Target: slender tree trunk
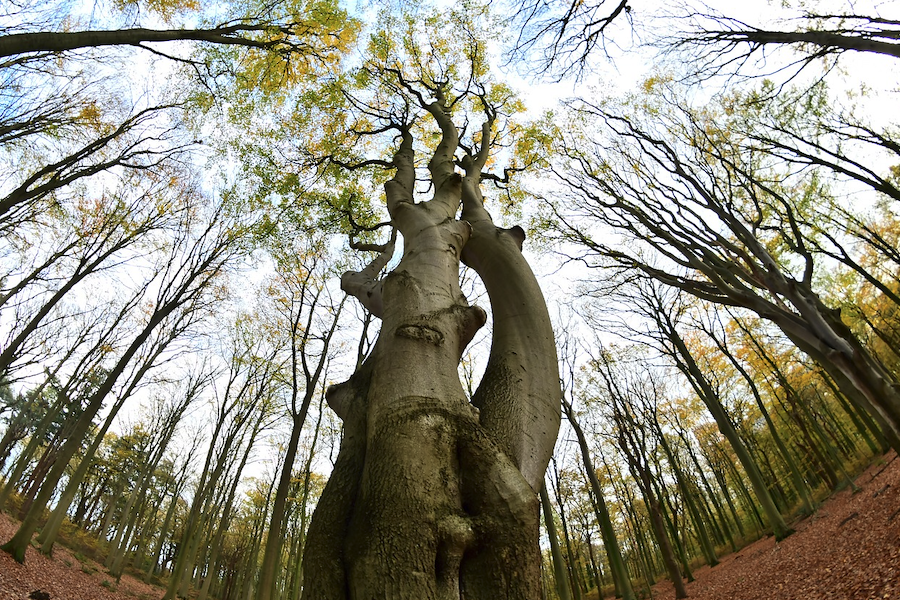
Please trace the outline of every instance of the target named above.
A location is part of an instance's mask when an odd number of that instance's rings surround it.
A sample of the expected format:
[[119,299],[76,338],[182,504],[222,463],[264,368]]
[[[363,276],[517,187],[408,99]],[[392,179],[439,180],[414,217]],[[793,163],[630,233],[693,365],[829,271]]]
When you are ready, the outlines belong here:
[[741,538],[741,543],[745,542],[746,533],[743,524],[743,519],[739,516],[733,500],[730,491],[727,487],[724,476],[720,470],[714,469],[714,475],[720,491],[729,509],[729,512]]
[[155,532],[161,533],[159,529],[159,515],[164,497],[163,493],[157,493],[145,503],[145,509],[138,518],[140,525],[140,533],[137,538],[135,555],[131,563],[137,570],[144,571],[147,558],[147,552],[149,548],[150,536]]
[[[206,600],[213,580],[215,576],[223,539],[232,517],[233,507],[241,474],[247,464],[253,445],[253,438],[247,444],[240,463],[237,468],[230,487],[224,507],[221,512],[220,520],[210,545],[211,551],[206,561],[207,567],[207,573],[202,586],[196,600]],[[262,417],[255,428],[258,432],[261,425]],[[252,437],[255,438],[255,432]]]
[[678,530],[675,523],[670,515],[674,510],[666,492],[658,480],[652,483],[655,487],[655,494],[660,500],[660,511],[665,521],[670,540],[675,543],[674,549],[678,557],[684,577],[688,582],[695,581],[684,546],[681,541]]
[[50,555],[54,544],[66,515],[79,487],[89,470],[96,452],[99,448],[105,435],[123,404],[130,394],[131,389],[117,398],[101,428],[94,437],[90,445],[84,454],[76,469],[70,477],[48,521],[44,526],[37,540],[41,545],[40,552],[46,555]]
[[[723,534],[730,545],[733,552],[736,551],[736,545],[722,507],[716,496],[696,455],[684,429],[679,423],[677,434],[684,444],[696,472],[703,486],[707,498],[713,505]],[[654,425],[657,437],[661,437],[663,433],[657,421]]]
[[99,504],[101,498],[106,489],[107,482],[98,478],[98,483],[90,489],[84,487],[84,481],[82,487],[81,496],[73,518],[73,522],[88,532],[92,527],[93,521],[93,514]]
[[636,564],[634,572],[643,572],[644,592],[648,597],[652,597],[652,586],[655,581],[657,570],[650,552],[648,550],[648,545],[646,540],[645,529],[642,525],[642,520],[638,516],[635,509],[635,499],[630,487],[625,482],[620,482],[619,488],[623,491],[616,493],[623,501],[630,526],[632,542],[638,551],[632,551],[633,560]]
[[107,534],[111,527],[115,514],[115,509],[121,496],[125,486],[125,481],[120,479],[110,491],[103,519],[97,534],[99,540],[105,542]]
[[286,502],[290,486],[293,468],[303,424],[306,414],[301,415],[293,415],[291,435],[286,451],[279,481],[275,491],[272,513],[265,545],[265,550],[262,564],[260,568],[260,577],[257,592],[258,600],[272,600],[276,597],[275,588],[277,583],[276,570],[280,562],[282,550],[282,529]]
[[[152,576],[158,568],[163,546],[166,540],[169,536],[171,526],[175,515],[182,486],[176,484],[172,494],[172,498],[167,508],[163,523],[159,530],[158,537],[153,550],[151,556],[146,572],[146,576]],[[183,476],[187,476],[186,472]]]
[[665,437],[661,436],[659,441],[669,463],[672,467],[678,487],[681,491],[684,502],[692,522],[706,562],[711,566],[716,566],[719,562],[712,542],[698,510],[686,476]]
[[[203,509],[210,499],[213,491],[212,487],[216,484],[224,469],[228,450],[235,441],[246,415],[240,416],[234,426],[224,434],[224,440],[219,440],[226,419],[249,386],[249,376],[235,398],[228,397],[232,392],[231,388],[238,376],[233,364],[229,388],[226,392],[225,404],[220,408],[204,464],[185,524],[176,559],[164,599],[172,600],[182,587],[182,580],[192,558],[193,549],[198,544],[202,529]],[[221,442],[222,448],[215,466],[212,462],[216,454],[216,445]],[[237,358],[233,361],[236,365]]]
[[31,438],[23,451],[19,455],[13,467],[12,473],[7,478],[5,484],[0,494],[0,509],[4,508],[8,499],[19,483],[29,463],[35,455],[50,427],[65,405],[69,400],[64,390],[57,394],[57,398],[47,411],[32,433]]
[[631,581],[616,537],[616,533],[609,515],[608,509],[590,456],[588,443],[580,426],[575,418],[571,406],[563,400],[563,406],[570,424],[575,432],[579,445],[584,466],[592,491],[597,511],[597,520],[600,526],[612,574],[618,590],[623,600],[635,600],[635,595],[631,585]]
[[[146,504],[147,498],[144,490],[137,494],[132,494],[134,501],[130,498],[123,513],[124,522],[120,522],[116,537],[111,546],[111,550],[107,558],[109,574],[115,577],[118,583],[128,562],[132,541],[132,536]],[[128,503],[133,504],[130,508]]]
[[[717,337],[710,335],[723,354],[741,375],[751,391],[757,406],[766,423],[769,432],[783,461],[787,465],[791,478],[792,484],[803,504],[803,513],[809,515],[814,511],[814,504],[809,487],[802,476],[794,456],[789,450],[784,442],[769,413],[762,398],[757,385],[750,374],[738,360]],[[742,322],[736,321],[742,330],[749,334]]]
[[672,545],[665,526],[659,501],[654,492],[650,474],[646,464],[641,465],[636,456],[632,458],[635,462],[636,480],[640,482],[640,487],[647,506],[653,533],[657,543],[668,575],[674,586],[676,598],[684,598],[688,595],[682,578],[682,574],[678,566]]
[[716,395],[672,324],[668,323],[664,332],[680,357],[678,365],[711,413],[720,431],[732,446],[742,466],[747,474],[756,495],[766,514],[776,539],[781,540],[794,532],[786,523],[774,503],[755,462],[751,457]]
[[569,583],[564,562],[560,548],[558,534],[552,512],[550,500],[545,486],[541,490],[540,495],[544,521],[548,536],[550,545],[550,550],[557,593],[560,600],[571,600],[571,596],[569,590]]
[[303,551],[305,547],[308,525],[307,513],[310,499],[310,490],[312,478],[312,466],[316,453],[324,411],[324,404],[325,396],[323,392],[320,398],[318,409],[318,416],[309,451],[303,470],[303,485],[300,496],[300,501],[298,509],[298,517],[299,523],[296,530],[297,542],[297,551],[294,558],[292,573],[292,593],[288,596],[288,600],[300,600],[302,588]]
[[62,430],[44,451],[29,475],[25,483],[21,492],[21,504],[18,511],[18,515],[20,519],[24,519],[32,507],[36,497],[45,479],[59,458],[60,451],[59,447],[67,436],[69,430]]
[[598,591],[598,596],[603,584],[602,571],[596,559],[593,543],[589,530],[585,527],[585,542],[588,549],[588,553],[591,565],[591,573],[595,589]]
[[36,401],[28,397],[24,402],[21,408],[12,420],[7,421],[7,427],[0,442],[0,472],[2,472],[11,453],[16,443],[22,439],[27,433],[26,415],[35,407]]
[[756,525],[757,536],[765,532],[766,526],[762,516],[759,511],[753,496],[747,488],[743,478],[735,463],[731,461],[730,457],[726,456],[725,463],[731,475],[731,479],[733,483],[738,489],[746,511],[751,514]]
[[846,396],[842,393],[829,375],[823,369],[820,373],[821,377],[845,411],[857,426],[869,432],[875,439],[880,447],[880,452],[883,454],[888,452],[891,448],[891,446],[881,429],[870,414],[859,406],[851,405],[848,401]]
[[561,495],[559,481],[559,474],[554,460],[551,460],[552,467],[551,472],[552,477],[551,481],[555,481],[553,488],[554,493],[557,503],[566,551],[566,556],[568,557],[567,566],[569,585],[574,600],[581,600],[581,589],[578,583],[578,563],[576,555],[573,551],[563,499]]

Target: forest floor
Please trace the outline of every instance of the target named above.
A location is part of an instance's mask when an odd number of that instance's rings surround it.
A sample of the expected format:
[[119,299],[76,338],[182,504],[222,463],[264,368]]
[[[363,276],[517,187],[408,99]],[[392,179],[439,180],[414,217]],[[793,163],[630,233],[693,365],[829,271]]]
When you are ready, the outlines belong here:
[[[29,597],[55,600],[160,600],[166,590],[142,582],[126,574],[117,582],[102,565],[57,543],[54,548],[52,557],[46,557],[33,547],[27,548],[25,564],[18,564],[7,552],[0,551],[0,600],[29,600]],[[16,533],[19,523],[5,513],[0,512],[0,542],[6,542]],[[50,596],[33,593],[38,591],[44,592]]]
[[[731,554],[720,557],[720,564],[712,568],[704,566],[694,571],[695,580],[686,586],[689,597],[696,600],[900,600],[900,461],[892,451],[854,479],[860,491],[843,490],[822,503],[812,516],[791,524],[796,533],[777,543],[773,536],[763,538]],[[671,583],[666,579],[653,587],[653,600],[673,600],[675,592]]]
[[[822,503],[814,515],[792,524],[796,532],[779,543],[770,536],[757,541],[732,554],[723,556],[719,565],[713,568],[704,566],[695,571],[695,581],[687,585],[689,596],[696,600],[900,600],[900,462],[892,452],[858,476],[855,480],[860,492],[844,490]],[[58,545],[52,558],[45,557],[32,548],[28,549],[25,565],[20,565],[4,552],[0,552],[0,600],[27,600],[37,589],[46,592],[51,600],[157,600],[163,596],[163,589],[145,584],[125,574],[118,584],[101,565]],[[14,535],[17,523],[6,514],[0,513],[0,542]],[[670,582],[664,581],[652,588],[655,600],[673,600],[674,592]]]

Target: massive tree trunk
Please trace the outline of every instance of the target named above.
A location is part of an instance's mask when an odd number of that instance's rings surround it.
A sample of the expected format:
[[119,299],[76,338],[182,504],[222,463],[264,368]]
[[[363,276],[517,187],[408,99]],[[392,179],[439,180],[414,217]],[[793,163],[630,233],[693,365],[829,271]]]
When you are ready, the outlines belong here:
[[[521,252],[522,229],[497,229],[483,206],[479,184],[491,141],[490,114],[479,145],[459,159],[465,174],[454,173],[454,155],[461,146],[441,89],[430,89],[436,100],[421,104],[439,126],[442,138],[429,164],[434,197],[426,202],[414,202],[415,172],[411,128],[407,123],[395,124],[402,140],[391,162],[397,174],[384,186],[392,224],[405,238],[402,261],[380,282],[374,278],[393,250],[391,243],[372,269],[344,275],[342,285],[382,319],[381,332],[371,354],[349,381],[329,390],[328,403],[343,420],[345,432],[339,457],[311,522],[305,555],[304,598],[489,598],[540,598],[539,491],[560,423],[560,393],[557,360],[549,317],[539,287]],[[486,320],[485,310],[468,304],[458,285],[461,257],[480,274],[490,297],[494,323],[493,342],[487,370],[470,405],[456,369],[467,345]]]

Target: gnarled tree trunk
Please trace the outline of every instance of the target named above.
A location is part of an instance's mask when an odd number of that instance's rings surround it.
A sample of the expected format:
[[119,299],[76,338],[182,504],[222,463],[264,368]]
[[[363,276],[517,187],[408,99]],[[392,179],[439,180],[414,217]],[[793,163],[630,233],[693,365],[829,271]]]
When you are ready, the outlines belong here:
[[[521,253],[522,229],[497,229],[483,206],[479,184],[490,144],[490,112],[479,146],[459,159],[465,174],[454,173],[454,156],[460,144],[440,89],[430,89],[437,99],[421,105],[437,123],[443,136],[428,166],[435,195],[428,202],[414,203],[413,140],[408,123],[396,124],[402,141],[392,160],[397,174],[384,186],[393,227],[404,236],[402,261],[381,281],[375,277],[392,252],[392,243],[368,270],[344,274],[342,285],[384,322],[372,353],[349,381],[329,390],[328,403],[344,421],[344,437],[338,460],[311,522],[304,560],[304,598],[488,599],[540,597],[539,491],[560,424],[560,390],[555,346],[547,310],[536,280]],[[467,345],[486,320],[485,310],[468,304],[459,287],[459,265],[462,258],[481,275],[490,296],[494,324],[493,343],[487,369],[471,405],[465,395],[456,369]]]

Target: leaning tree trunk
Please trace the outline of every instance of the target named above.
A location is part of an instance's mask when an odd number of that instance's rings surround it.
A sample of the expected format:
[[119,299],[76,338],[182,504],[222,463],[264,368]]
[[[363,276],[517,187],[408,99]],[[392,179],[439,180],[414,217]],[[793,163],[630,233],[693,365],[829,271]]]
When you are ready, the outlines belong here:
[[776,540],[782,540],[794,532],[787,524],[776,506],[763,478],[758,466],[736,430],[732,421],[726,412],[717,395],[702,372],[679,334],[667,317],[661,316],[659,320],[661,331],[673,348],[672,357],[713,417],[720,432],[727,439],[748,476],[757,498],[766,514]]
[[[429,165],[435,195],[429,202],[414,203],[413,141],[408,124],[397,125],[402,141],[392,161],[397,174],[384,186],[392,224],[404,237],[403,259],[382,281],[374,278],[393,250],[387,247],[372,269],[345,274],[341,284],[384,322],[372,353],[350,380],[329,390],[327,401],[344,422],[344,438],[338,459],[311,521],[304,560],[304,598],[487,599],[540,598],[539,491],[558,430],[560,390],[555,345],[545,302],[521,251],[522,231],[497,229],[484,209],[478,185],[491,137],[488,123],[478,151],[462,158],[465,177],[453,172],[459,139],[440,90],[433,90],[438,100],[423,106],[440,127],[442,138]],[[486,320],[485,310],[468,304],[458,285],[461,256],[480,274],[490,297],[494,321],[493,342],[488,367],[471,405],[467,400],[456,369],[466,346]],[[462,202],[462,220],[455,217]]]
[[556,589],[559,600],[571,600],[571,595],[569,591],[569,579],[560,549],[558,532],[556,528],[549,497],[546,488],[546,482],[540,491],[541,505],[548,536]]
[[580,425],[575,417],[571,404],[563,400],[563,406],[568,420],[576,436],[579,446],[583,464],[594,498],[594,507],[596,516],[601,532],[610,565],[610,569],[617,591],[617,596],[627,600],[634,600],[635,596],[626,564],[617,539],[609,511],[590,454],[588,442]]

